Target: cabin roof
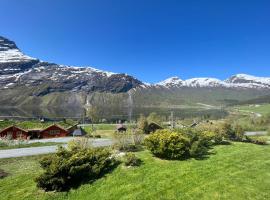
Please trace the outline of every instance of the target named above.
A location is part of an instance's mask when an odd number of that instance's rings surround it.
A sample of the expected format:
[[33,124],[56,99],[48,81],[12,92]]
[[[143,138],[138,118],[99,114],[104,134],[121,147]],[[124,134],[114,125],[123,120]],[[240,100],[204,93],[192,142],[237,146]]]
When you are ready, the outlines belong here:
[[0,129],[0,133],[1,133],[9,129],[14,127],[24,132],[28,132],[28,131],[21,128],[15,125],[10,125],[12,126],[9,126],[1,130]]
[[[10,121],[0,121],[0,131],[1,129],[3,130],[14,125],[17,127],[26,131],[40,131],[45,129],[50,126],[56,124],[52,122],[42,122],[38,120],[34,120],[32,121],[24,121],[20,122]],[[77,125],[77,122],[71,122],[67,123],[63,121],[59,121],[61,122],[57,122],[57,125],[61,128],[67,130]]]
[[53,124],[49,126],[42,130],[40,131],[42,132],[47,130],[52,127],[56,127],[65,131],[68,131],[66,129],[57,124]]

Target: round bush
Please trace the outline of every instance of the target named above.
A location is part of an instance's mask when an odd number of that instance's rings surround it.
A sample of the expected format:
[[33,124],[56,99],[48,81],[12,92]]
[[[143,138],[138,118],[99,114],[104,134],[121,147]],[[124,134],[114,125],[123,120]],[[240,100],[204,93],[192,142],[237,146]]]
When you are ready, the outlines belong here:
[[145,144],[150,151],[156,156],[161,158],[170,159],[184,159],[188,157],[189,156],[190,142],[189,138],[181,134],[176,132],[172,132],[168,130],[159,130],[147,137],[145,141]]
[[134,153],[127,153],[124,157],[124,162],[125,166],[138,166],[142,163],[141,159],[140,159],[137,157],[136,156]]

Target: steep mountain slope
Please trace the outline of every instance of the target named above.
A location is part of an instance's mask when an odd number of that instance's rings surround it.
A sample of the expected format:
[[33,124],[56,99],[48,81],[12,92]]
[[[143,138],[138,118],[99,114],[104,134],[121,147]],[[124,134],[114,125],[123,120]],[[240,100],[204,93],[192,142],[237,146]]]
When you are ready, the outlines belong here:
[[142,84],[140,81],[126,74],[117,74],[103,71],[88,67],[74,67],[61,65],[39,61],[39,60],[25,55],[20,51],[14,42],[0,36],[0,89],[10,89],[17,88],[22,86],[33,87],[38,90],[31,95],[37,96],[44,95],[53,92],[74,91],[93,92],[97,91],[102,92],[111,92],[113,93],[126,92],[131,89]]
[[76,67],[44,62],[26,55],[21,52],[14,42],[0,36],[0,104],[3,108],[8,106],[25,108],[28,113],[34,113],[44,107],[53,107],[58,108],[50,110],[59,110],[64,113],[70,113],[72,114],[90,106],[98,106],[105,117],[109,113],[105,113],[105,109],[112,115],[119,115],[125,113],[130,116],[132,112],[132,107],[140,107],[139,111],[151,107],[176,108],[188,106],[196,106],[199,104],[210,104],[216,106],[221,106],[228,105],[261,97],[266,95],[270,95],[270,78],[264,78],[241,74],[235,75],[224,81],[213,78],[195,78],[186,80],[182,80],[176,76],[156,84],[146,84],[133,77],[126,74],[120,74],[103,71],[89,67]]

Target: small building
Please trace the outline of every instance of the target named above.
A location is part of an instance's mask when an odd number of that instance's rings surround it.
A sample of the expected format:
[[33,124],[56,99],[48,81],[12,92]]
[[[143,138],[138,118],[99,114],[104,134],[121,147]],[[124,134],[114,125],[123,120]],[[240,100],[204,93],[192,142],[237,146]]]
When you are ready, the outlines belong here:
[[69,134],[72,136],[83,136],[87,134],[85,130],[82,128],[80,127],[78,128],[74,130],[72,130],[74,131]]
[[67,131],[68,131],[71,136],[72,134],[75,130],[79,129],[78,126],[78,124],[74,124],[76,125],[73,125],[68,128],[67,127]]
[[28,137],[28,131],[20,128],[14,125],[13,125],[11,126],[10,126],[0,131],[0,137],[7,137],[13,139],[27,139]]
[[59,126],[59,125],[54,124],[48,127],[43,130],[40,131],[40,137],[42,138],[46,138],[61,137],[65,137],[69,135],[69,134],[68,130],[65,129]]
[[116,130],[120,133],[128,131],[127,130],[127,128],[122,124],[118,124],[116,127]]
[[155,130],[163,129],[160,125],[154,122],[152,122],[148,124],[148,132],[151,133],[157,131]]

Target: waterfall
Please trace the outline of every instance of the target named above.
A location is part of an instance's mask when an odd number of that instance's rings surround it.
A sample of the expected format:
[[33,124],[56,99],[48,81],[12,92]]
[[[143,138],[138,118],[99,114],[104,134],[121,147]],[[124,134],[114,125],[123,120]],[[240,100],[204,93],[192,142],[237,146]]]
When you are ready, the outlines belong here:
[[132,119],[133,109],[133,103],[132,92],[130,89],[128,92],[127,107],[128,105],[128,117],[129,123]]

